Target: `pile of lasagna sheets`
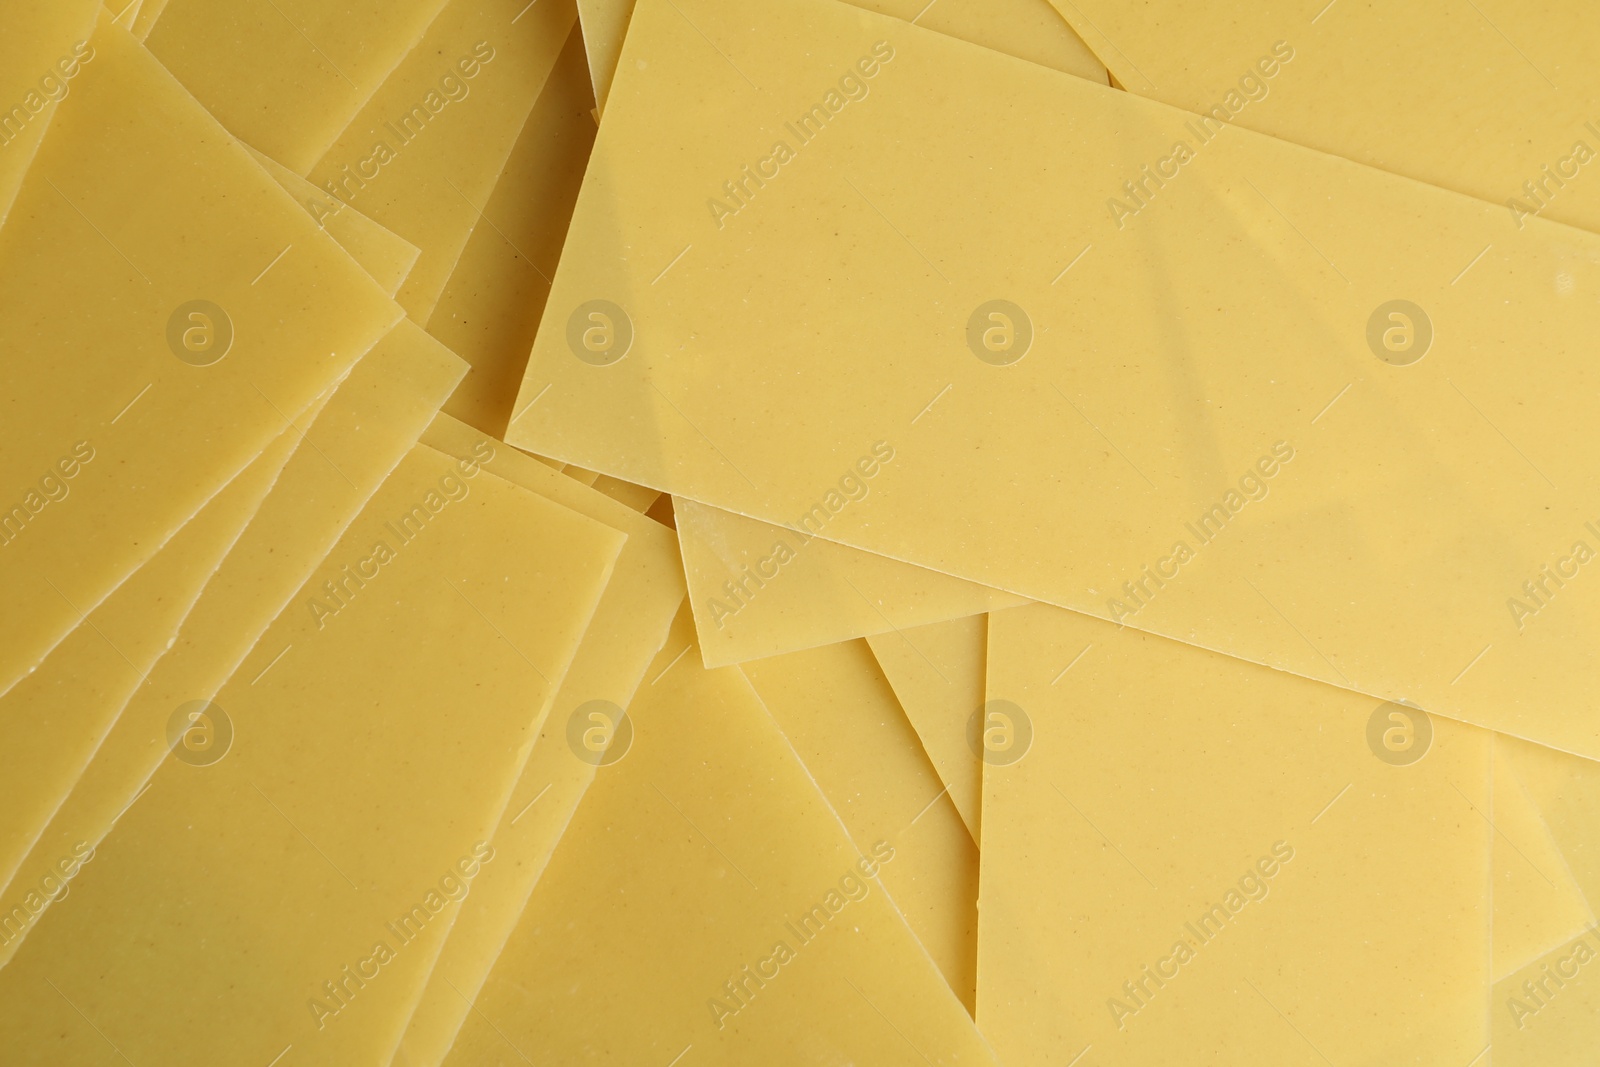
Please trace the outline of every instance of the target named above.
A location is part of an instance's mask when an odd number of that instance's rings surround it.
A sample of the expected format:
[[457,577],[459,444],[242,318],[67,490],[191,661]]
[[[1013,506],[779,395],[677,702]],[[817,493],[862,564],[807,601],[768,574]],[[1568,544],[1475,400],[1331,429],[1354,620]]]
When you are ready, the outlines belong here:
[[883,1065],[1580,1065],[1600,1041],[1600,370],[1600,24],[1580,4],[1039,0],[129,0],[14,0],[0,17],[0,1053],[5,1065],[327,1067]]

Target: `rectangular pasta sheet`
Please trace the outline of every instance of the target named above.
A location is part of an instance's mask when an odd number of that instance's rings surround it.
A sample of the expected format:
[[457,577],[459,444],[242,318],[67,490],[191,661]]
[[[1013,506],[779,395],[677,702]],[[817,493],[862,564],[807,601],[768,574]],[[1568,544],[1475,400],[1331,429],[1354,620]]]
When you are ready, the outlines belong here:
[[531,6],[511,0],[447,0],[418,43],[392,71],[306,173],[311,181],[419,248],[421,253],[396,298],[414,321],[426,324],[475,227],[530,111],[547,80],[576,17],[570,0],[556,0]]
[[1204,0],[1164,10],[1160,19],[1144,18],[1132,8],[1107,0],[1052,0],[1128,91],[1231,123],[1495,203],[1509,227],[1536,215],[1589,230],[1600,230],[1600,187],[1579,178],[1600,145],[1593,105],[1600,87],[1590,56],[1600,44],[1600,29],[1581,7],[1567,4],[1518,5],[1499,0],[1477,0],[1469,7],[1429,0],[1393,8]]
[[446,412],[492,436],[503,436],[561,249],[596,129],[590,113],[593,103],[577,31],[574,26],[483,207],[483,217],[472,232],[427,322],[427,329],[470,363],[473,369],[446,406]]
[[[208,581],[251,520],[297,448],[301,427],[288,428],[255,461],[231,481],[151,559],[99,606],[35,670],[0,699],[0,714],[10,726],[0,753],[0,901],[22,895],[27,887],[10,885],[14,873],[63,802],[132,695],[171,644]],[[0,940],[7,944],[25,934],[34,917],[29,908],[0,918]],[[318,402],[300,422],[310,422],[322,405]]]
[[614,570],[546,720],[537,723],[538,738],[490,841],[504,861],[481,875],[463,905],[404,1034],[398,1062],[417,1067],[442,1061],[543,870],[586,784],[608,753],[608,745],[596,737],[590,761],[575,760],[568,745],[574,721],[582,730],[627,731],[623,718],[646,669],[661,648],[685,592],[672,532],[643,516],[442,414],[425,433],[422,442],[460,460],[476,460],[494,474],[627,535]]
[[265,447],[316,396],[345,374],[397,318],[400,310],[124,30],[103,20],[91,40],[96,59],[83,65],[56,113],[0,237],[0,350],[0,396],[11,432],[0,467],[0,690],[7,690],[92,609]]
[[[1600,552],[1600,440],[1588,431],[1594,376],[1584,351],[1600,322],[1600,306],[1578,295],[1600,284],[1600,237],[1533,219],[1517,230],[1496,207],[1236,128],[1201,142],[1190,114],[859,10],[818,0],[673,0],[640,0],[508,438],[521,448],[780,525],[825,505],[830,540],[1589,756],[1600,756],[1594,688],[1580,682],[1600,628],[1600,586],[1578,576]],[[1147,166],[1161,166],[1160,195],[1121,229],[1105,208]],[[894,451],[864,498],[848,499],[835,485],[874,449]],[[714,30],[725,63],[684,18]],[[728,64],[761,73],[757,92]]]
[[[1485,1002],[1490,980],[1490,732],[1041,605],[996,613],[990,618],[984,768],[978,1023],[1011,1067],[1083,1061],[1102,1067],[1164,1063],[1469,1063],[1490,1044]],[[1058,672],[1091,641],[1095,647],[1063,677]]]
[[[73,893],[0,973],[8,1049],[20,1059],[83,1060],[111,1044],[134,1061],[206,1065],[245,1054],[264,1063],[290,1050],[300,1064],[384,1063],[471,880],[498,857],[487,840],[534,735],[532,725],[564,675],[624,539],[620,534],[466,464],[419,445],[406,457],[270,631],[243,672],[172,739],[174,755],[73,881]],[[258,683],[249,682],[285,642],[295,650]],[[324,589],[337,577],[347,592],[341,603]],[[210,731],[202,743],[190,745],[191,730]]]
[[[169,647],[123,704],[110,692],[78,713],[112,725],[71,789],[48,814],[0,903],[10,915],[63,857],[78,848],[92,848],[137,798],[168,751],[167,728],[175,708],[214,697],[373,493],[410,448],[464,371],[460,361],[410,323],[402,321],[344,380],[304,436],[292,431],[293,454],[246,528],[210,579]],[[13,938],[0,947],[0,965],[11,956],[20,942]]]

